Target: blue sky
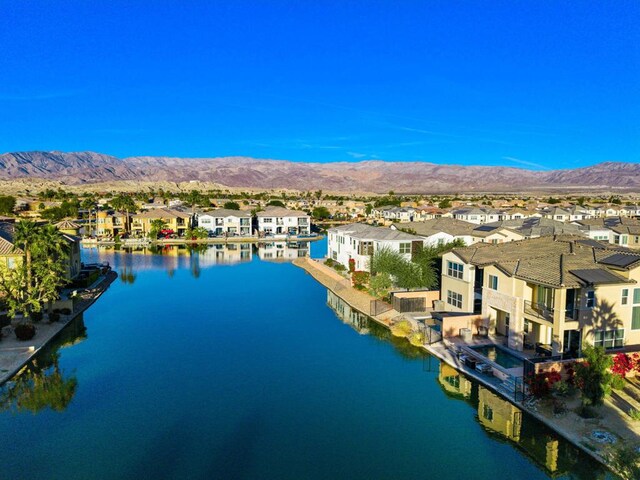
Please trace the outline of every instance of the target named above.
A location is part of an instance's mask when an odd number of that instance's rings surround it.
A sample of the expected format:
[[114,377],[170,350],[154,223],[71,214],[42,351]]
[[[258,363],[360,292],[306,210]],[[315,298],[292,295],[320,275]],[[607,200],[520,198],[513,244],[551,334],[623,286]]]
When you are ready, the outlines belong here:
[[577,167],[605,161],[640,162],[640,3],[636,1],[417,1],[244,1],[64,2],[0,0],[0,151],[45,150],[91,150],[119,156],[156,155],[194,157],[235,155],[317,162],[370,160],[417,161],[452,164],[503,165],[540,169]]

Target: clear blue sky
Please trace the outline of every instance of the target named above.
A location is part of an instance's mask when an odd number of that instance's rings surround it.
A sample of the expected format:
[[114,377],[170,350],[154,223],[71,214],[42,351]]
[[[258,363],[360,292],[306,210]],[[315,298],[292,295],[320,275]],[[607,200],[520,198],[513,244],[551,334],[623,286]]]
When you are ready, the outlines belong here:
[[374,159],[547,168],[567,168],[607,161],[640,162],[640,1],[450,1],[272,1],[97,2],[0,0],[0,152],[30,150],[97,151],[122,157],[140,155],[203,156],[235,155],[319,162]]

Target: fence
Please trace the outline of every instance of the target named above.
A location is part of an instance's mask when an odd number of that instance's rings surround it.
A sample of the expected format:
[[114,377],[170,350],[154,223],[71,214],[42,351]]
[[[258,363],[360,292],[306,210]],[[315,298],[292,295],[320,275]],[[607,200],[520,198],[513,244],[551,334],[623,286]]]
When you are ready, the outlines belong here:
[[391,305],[381,300],[370,300],[370,316],[375,316],[380,315],[389,311],[393,309]]
[[430,345],[442,341],[442,333],[429,325],[425,325],[424,332],[425,343]]
[[426,300],[424,297],[412,298],[400,298],[393,295],[393,308],[397,311],[402,313],[405,312],[426,312]]

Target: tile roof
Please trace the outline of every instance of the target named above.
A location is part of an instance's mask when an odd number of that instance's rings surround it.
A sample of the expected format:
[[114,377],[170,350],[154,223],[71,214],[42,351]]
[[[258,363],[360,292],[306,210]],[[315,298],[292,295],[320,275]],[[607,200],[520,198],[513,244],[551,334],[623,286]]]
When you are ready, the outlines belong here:
[[162,208],[150,210],[139,213],[133,215],[133,217],[138,219],[142,219],[179,218],[183,218],[187,219],[191,217],[191,214],[174,209]]
[[[539,237],[538,238],[499,244],[477,244],[451,251],[465,262],[481,267],[493,265],[513,277],[540,284],[559,287],[577,288],[593,282],[606,283],[633,283],[611,269],[606,260],[622,250],[609,248],[606,244],[596,242],[592,243],[575,236]],[[630,268],[640,262],[640,254],[624,249],[624,254],[634,258],[634,262],[629,262],[625,268]]]
[[370,225],[359,223],[353,223],[355,224],[343,225],[327,230],[331,233],[339,233],[349,235],[350,237],[365,240],[394,241],[423,241],[423,238],[394,229],[382,227],[375,227]]

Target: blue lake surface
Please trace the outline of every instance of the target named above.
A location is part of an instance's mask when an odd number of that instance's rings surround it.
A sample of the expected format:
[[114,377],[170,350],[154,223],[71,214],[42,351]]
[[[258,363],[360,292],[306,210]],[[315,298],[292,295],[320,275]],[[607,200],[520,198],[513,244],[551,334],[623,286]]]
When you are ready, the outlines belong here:
[[[0,418],[0,478],[17,479],[465,479],[611,478],[597,463],[506,402],[409,346],[404,340],[391,339],[386,331],[369,323],[366,317],[350,310],[302,270],[284,261],[299,254],[293,248],[279,255],[277,244],[271,256],[252,248],[249,255],[213,249],[191,254],[183,249],[164,249],[160,253],[84,250],[85,261],[108,261],[121,276],[78,322],[70,326],[56,346],[39,358],[32,369],[38,381],[78,383],[57,401],[57,409],[33,407],[33,394],[6,395]],[[324,256],[326,244],[320,241],[311,245],[312,256]]]

